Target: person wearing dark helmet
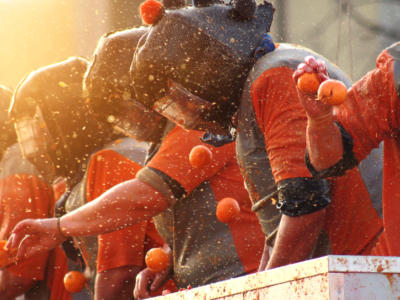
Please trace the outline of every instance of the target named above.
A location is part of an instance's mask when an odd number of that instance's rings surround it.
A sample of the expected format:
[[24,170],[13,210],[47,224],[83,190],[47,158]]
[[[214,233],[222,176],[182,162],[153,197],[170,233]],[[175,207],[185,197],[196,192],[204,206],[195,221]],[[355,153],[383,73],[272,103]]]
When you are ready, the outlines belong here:
[[[50,183],[43,178],[34,166],[22,156],[13,124],[8,117],[8,109],[10,105],[12,96],[11,91],[0,85],[0,124],[1,129],[0,138],[0,234],[0,240],[6,240],[10,235],[12,229],[19,221],[29,218],[53,217],[54,199]],[[42,254],[20,263],[1,266],[0,275],[0,299],[13,299],[18,296],[24,295],[25,299],[71,299],[70,295],[64,288],[62,280],[67,268],[67,261],[62,249],[58,247],[51,252]]]
[[[159,122],[162,118],[155,114],[145,114],[141,111],[136,115],[123,115],[129,111],[128,107],[120,107],[115,103],[126,102],[130,97],[129,63],[139,39],[147,32],[147,28],[141,27],[106,34],[100,39],[93,56],[93,61],[90,65],[84,78],[84,92],[88,106],[99,122],[106,124],[112,123],[117,132],[133,131],[135,139],[123,138],[117,140],[118,144],[110,145],[93,154],[88,165],[88,174],[86,183],[88,200],[91,201],[113,186],[124,181],[134,178],[136,173],[143,166],[148,149],[151,143],[159,139],[165,121]],[[144,267],[144,255],[150,248],[163,246],[163,241],[156,231],[153,222],[149,220],[109,234],[99,235],[99,248],[97,262],[96,294],[99,299],[131,299],[135,283],[136,274]],[[136,126],[130,126],[125,118],[130,118],[137,120]],[[168,289],[174,290],[173,283],[169,282]],[[152,295],[161,294],[159,290]]]
[[[314,176],[322,178],[329,176],[341,176],[354,168],[375,148],[383,141],[384,145],[384,179],[382,188],[383,196],[383,218],[384,230],[371,254],[385,256],[400,256],[399,208],[400,210],[398,177],[399,171],[399,142],[398,138],[399,120],[398,102],[399,98],[399,69],[400,43],[397,42],[384,49],[376,59],[376,66],[348,89],[346,99],[340,106],[334,107],[321,101],[317,102],[314,94],[299,93],[299,98],[307,113],[307,137],[308,165]],[[323,69],[325,62],[312,59],[298,67],[294,77],[296,81],[304,72],[315,72],[323,75],[326,80],[328,76]]]
[[[90,154],[103,143],[110,141],[112,133],[101,129],[95,120],[82,110],[82,79],[88,64],[86,59],[78,57],[72,57],[68,59],[55,64],[43,67],[30,73],[20,81],[14,93],[13,100],[10,107],[10,116],[15,126],[19,144],[23,157],[34,165],[43,178],[51,184],[55,179],[64,178],[66,183],[66,190],[55,205],[55,216],[65,214],[67,198],[71,200],[71,190],[80,182],[84,171],[82,165]],[[88,267],[91,267],[88,252],[79,252],[74,245],[78,245],[78,240],[74,243],[71,239],[62,244],[67,256],[76,263],[71,267],[80,271],[84,268],[82,258],[86,261]],[[80,245],[91,245],[89,241],[81,241]],[[89,283],[89,287],[94,285]],[[105,134],[104,138],[101,133]]]
[[[305,127],[306,121],[304,111],[298,102],[296,90],[291,77],[297,63],[312,51],[284,43],[276,48],[271,39],[265,35],[272,20],[272,6],[264,4],[270,13],[260,18],[260,5],[254,12],[253,22],[237,13],[233,14],[216,5],[171,12],[161,11],[160,16],[153,18],[155,23],[137,51],[132,63],[131,71],[137,100],[150,109],[154,110],[187,129],[197,129],[207,131],[202,140],[215,145],[232,139],[232,128],[237,130],[237,153],[243,176],[261,223],[268,238],[273,234],[272,228],[268,226],[271,199],[277,198],[277,207],[283,215],[267,268],[272,268],[308,258],[323,227],[328,234],[332,252],[338,254],[352,254],[367,253],[382,229],[381,221],[374,208],[359,173],[355,171],[344,179],[338,179],[329,183],[325,180],[314,180],[304,164]],[[350,84],[342,72],[331,64],[328,71]],[[360,202],[364,203],[362,212],[358,209]],[[267,24],[262,23],[267,18]]]
[[[109,122],[116,129],[137,140],[150,141],[154,146],[150,149],[148,164],[137,174],[137,179],[149,184],[165,196],[180,193],[186,195],[171,203],[169,210],[153,218],[156,226],[163,238],[171,247],[173,278],[179,287],[196,286],[256,271],[262,250],[262,235],[257,220],[250,210],[248,197],[244,189],[236,163],[233,144],[220,149],[208,171],[191,167],[188,160],[190,150],[201,143],[199,138],[202,134],[196,131],[185,132],[153,111],[146,111],[145,107],[134,101],[129,75],[130,62],[127,58],[132,57],[134,48],[130,35],[144,29],[140,28],[122,31],[111,35],[107,45],[103,43],[101,54],[96,56],[85,78],[89,107],[100,120]],[[242,212],[238,220],[227,226],[217,221],[215,214],[216,203],[225,196],[235,196],[242,206]],[[157,285],[155,278],[160,275],[145,269],[138,277],[135,289],[135,298],[148,297]],[[206,255],[199,255],[208,252],[216,260],[212,264]],[[253,228],[250,235],[239,227]],[[162,271],[162,281],[172,275]],[[155,283],[150,290],[148,284],[149,280]]]
[[[34,72],[18,86],[10,112],[15,121],[21,147],[27,156],[52,179],[63,176],[67,181],[67,190],[58,208],[69,212],[87,203],[112,186],[120,182],[134,177],[144,160],[147,145],[141,145],[132,140],[123,139],[109,127],[98,121],[87,111],[82,93],[82,81],[89,63],[81,58],[71,58],[59,63],[44,67]],[[130,299],[133,291],[135,274],[143,267],[145,246],[162,246],[162,241],[152,224],[144,223],[109,235],[96,237],[75,238],[90,275],[90,285],[93,290],[95,299]],[[51,166],[44,168],[36,158],[48,157],[46,163]],[[106,43],[112,38],[105,36],[99,44]],[[35,133],[33,138],[39,140],[39,144],[32,140],[31,132]],[[133,37],[137,40],[142,36],[140,32]],[[27,111],[26,102],[33,108]],[[32,110],[37,114],[32,117]],[[49,169],[54,172],[49,174]]]

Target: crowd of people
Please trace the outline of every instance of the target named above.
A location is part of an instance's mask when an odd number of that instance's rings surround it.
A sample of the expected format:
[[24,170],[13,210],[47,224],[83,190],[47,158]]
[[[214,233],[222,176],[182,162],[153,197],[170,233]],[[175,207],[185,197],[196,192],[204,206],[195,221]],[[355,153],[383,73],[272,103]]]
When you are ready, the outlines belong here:
[[[166,1],[146,0],[141,7],[141,14],[146,25],[106,34],[100,39],[91,59],[75,57],[35,70],[22,79],[14,91],[2,87],[0,95],[1,154],[0,171],[0,240],[7,240],[5,248],[13,261],[0,270],[0,299],[12,299],[24,295],[25,299],[140,299],[236,277],[330,254],[357,255],[398,255],[397,230],[398,191],[396,183],[398,153],[397,130],[399,123],[396,106],[399,95],[399,48],[397,44],[387,49],[378,57],[377,68],[353,85],[344,72],[325,58],[309,49],[286,43],[275,44],[268,34],[275,10],[269,2],[258,4],[251,0],[238,0],[229,5],[207,0],[196,0],[189,7],[182,1]],[[297,79],[307,71],[342,81],[350,89],[346,102],[335,108],[316,100],[316,95],[298,91]],[[156,247],[163,248],[170,258],[170,266],[158,273],[144,264],[146,251]],[[215,214],[218,203],[229,196],[239,203],[240,213],[227,223],[221,222]],[[85,289],[77,293],[68,293],[63,283],[63,277],[70,269],[85,273],[87,283]],[[384,188],[376,181],[365,181],[366,176],[380,176],[380,154],[377,161],[365,160],[373,148],[378,148],[384,140]],[[212,153],[212,161],[202,167],[193,166],[189,160],[191,150],[200,144]],[[383,219],[379,209],[383,200]],[[311,55],[316,59],[303,60]],[[363,161],[363,168],[356,168]]]

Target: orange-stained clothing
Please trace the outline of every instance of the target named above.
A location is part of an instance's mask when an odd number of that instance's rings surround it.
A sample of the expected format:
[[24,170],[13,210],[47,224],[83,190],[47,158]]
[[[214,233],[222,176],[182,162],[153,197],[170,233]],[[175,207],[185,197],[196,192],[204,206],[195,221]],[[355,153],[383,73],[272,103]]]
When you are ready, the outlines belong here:
[[399,61],[400,43],[396,43],[383,51],[378,57],[376,63],[376,68],[368,73],[352,86],[348,92],[347,101],[335,111],[337,120],[353,138],[353,153],[358,161],[362,160],[373,148],[377,147],[382,140],[384,141],[384,162],[383,185],[383,214],[384,232],[380,237],[379,242],[373,253],[379,255],[387,255],[400,256],[400,192],[398,179],[400,175],[400,141],[398,135],[400,124],[399,93]]
[[[136,266],[143,267],[146,248],[146,244],[150,244],[158,247],[163,245],[163,241],[156,231],[152,221],[147,221],[131,226],[121,230],[98,236],[98,246],[97,269],[99,273],[107,270],[124,266]],[[135,178],[136,172],[143,167],[139,164],[112,149],[104,149],[91,156],[87,172],[86,191],[87,201],[91,201],[99,196],[110,188],[119,183]]]
[[[7,239],[15,225],[20,221],[27,218],[47,218],[53,216],[54,201],[52,189],[46,182],[42,180],[34,166],[28,161],[22,157],[18,143],[8,149],[4,156],[0,165],[1,172],[0,177],[0,199],[1,203],[0,212],[0,239]],[[11,272],[17,276],[36,281],[46,280],[47,286],[47,291],[39,291],[48,295],[50,299],[71,299],[70,294],[65,291],[62,281],[66,270],[66,257],[59,247],[49,253],[44,253],[6,268],[6,271]],[[51,279],[53,284],[49,284]]]
[[[147,165],[138,173],[137,178],[151,185],[166,196],[176,195],[170,199],[171,205],[169,209],[155,218],[156,227],[165,240],[172,247],[174,263],[174,279],[179,287],[184,288],[189,284],[193,287],[206,284],[256,271],[263,251],[264,237],[256,217],[251,210],[251,203],[247,192],[244,187],[235,155],[235,144],[233,143],[217,148],[202,143],[200,139],[204,133],[196,131],[187,131],[176,125],[164,138],[158,151]],[[218,201],[225,197],[232,197],[238,201],[241,209],[240,214],[234,221],[228,224],[221,223],[216,217],[216,208]],[[211,163],[201,168],[195,168],[190,165],[189,154],[192,148],[202,144],[210,149],[213,155]]]
[[[396,136],[397,131],[400,126],[399,97],[397,93],[396,79],[394,77],[394,69],[396,61],[387,49],[378,56],[375,69],[369,72],[358,81],[348,90],[348,94],[345,103],[335,110],[336,117],[340,123],[353,138],[353,152],[357,160],[362,161],[372,149],[377,147],[382,140],[389,139]],[[399,43],[395,47],[400,48]]]
[[[310,178],[311,176],[304,162],[306,141],[305,137],[307,121],[305,111],[298,99],[297,91],[292,76],[296,67],[306,55],[315,55],[303,48],[298,48],[290,46],[282,46],[261,58],[255,66],[248,82],[247,88],[242,95],[248,98],[241,101],[250,101],[249,108],[241,108],[251,110],[257,124],[251,129],[260,133],[255,135],[252,141],[265,146],[265,155],[270,168],[270,173],[278,187],[280,182],[300,178]],[[328,206],[325,224],[325,229],[329,235],[332,254],[355,254],[362,253],[364,248],[382,231],[382,222],[373,206],[367,190],[358,171],[356,170],[348,173],[343,177],[333,179],[330,183],[330,194],[331,202]],[[238,131],[245,131],[250,122],[241,122]],[[255,202],[266,195],[252,197]],[[247,154],[242,151],[244,160]],[[258,173],[263,174],[261,168]],[[246,170],[243,174],[246,178]]]

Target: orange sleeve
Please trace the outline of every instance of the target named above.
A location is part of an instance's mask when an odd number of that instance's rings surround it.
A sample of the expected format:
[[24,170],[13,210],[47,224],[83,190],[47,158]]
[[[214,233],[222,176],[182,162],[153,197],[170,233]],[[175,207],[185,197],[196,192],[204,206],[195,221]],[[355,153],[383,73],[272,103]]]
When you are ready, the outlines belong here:
[[264,135],[266,148],[275,182],[290,178],[303,177],[312,177],[305,165],[304,160],[306,143],[305,134],[306,125],[307,121],[305,112],[298,99],[296,87],[292,78],[293,70],[287,67],[274,68],[269,69],[259,76],[253,83],[251,87],[251,96],[255,112],[259,126]]
[[[125,228],[125,229],[98,236],[98,262],[97,264],[98,272],[102,272],[106,270],[128,265],[143,266],[144,254],[144,244],[147,232],[148,222],[144,222]],[[136,173],[141,167],[141,166],[116,152],[111,150],[102,150],[93,155],[90,161],[88,169],[87,186],[87,200],[90,201],[96,198],[104,192],[115,185],[135,177]]]
[[397,94],[395,83],[393,78],[394,74],[394,58],[385,50],[380,55],[377,60],[377,64],[376,68],[367,74],[352,86],[348,93],[346,101],[336,112],[337,119],[352,137],[354,142],[353,151],[357,160],[360,161],[365,158],[372,149],[378,147],[379,143],[386,137],[390,137],[394,130],[400,127],[400,121],[399,98]]
[[[216,147],[203,143],[200,139],[204,134],[204,132],[196,131],[187,131],[176,125],[164,139],[159,150],[147,166],[161,171],[179,183],[185,190],[188,194],[199,185],[219,172],[232,158],[235,154],[235,143],[231,143],[220,147]],[[189,161],[189,154],[192,148],[198,145],[203,145],[207,147],[212,151],[213,157],[212,162],[204,168],[196,168],[192,167]]]
[[[46,218],[51,216],[52,208],[54,202],[52,190],[46,183],[39,178],[33,175],[23,174],[17,174],[3,178],[0,182],[0,197],[1,201],[0,218],[0,239],[7,239],[12,230],[18,222],[28,218]],[[48,253],[44,253],[7,268],[7,271],[11,272],[17,276],[28,279],[39,280],[43,280],[45,272]]]

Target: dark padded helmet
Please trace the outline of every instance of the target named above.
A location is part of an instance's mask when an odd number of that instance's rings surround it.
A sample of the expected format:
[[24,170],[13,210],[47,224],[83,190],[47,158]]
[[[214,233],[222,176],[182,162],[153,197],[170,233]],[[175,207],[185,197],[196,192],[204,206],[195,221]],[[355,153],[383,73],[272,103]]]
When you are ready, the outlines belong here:
[[140,38],[148,32],[148,28],[144,27],[140,27],[107,34],[101,38],[95,51],[93,61],[89,67],[84,79],[84,92],[88,107],[99,121],[106,122],[137,140],[142,141],[151,141],[163,127],[164,119],[159,115],[140,104],[135,99],[129,72],[132,58]]
[[11,101],[12,95],[12,91],[6,87],[0,84],[0,159],[7,148],[13,144],[17,142],[17,139],[14,127],[8,116],[8,112]]
[[88,157],[93,151],[112,139],[112,131],[104,129],[87,110],[82,95],[82,82],[84,74],[88,66],[88,61],[78,57],[73,57],[64,61],[41,68],[31,73],[20,82],[15,92],[10,110],[10,116],[17,125],[19,120],[28,120],[34,118],[39,107],[44,122],[51,139],[51,146],[47,149],[56,168],[57,176],[70,176],[79,169],[84,159]]
[[[204,7],[188,7],[172,10],[166,10],[160,20],[150,28],[148,35],[141,42],[132,62],[131,73],[137,99],[149,108],[153,108],[154,102],[166,96],[170,87],[171,80],[184,88],[194,95],[209,102],[213,103],[213,116],[207,116],[211,119],[225,120],[229,122],[232,115],[238,108],[243,85],[250,70],[255,61],[253,53],[263,39],[264,33],[268,32],[271,24],[274,10],[271,4],[266,2],[256,6],[251,0],[235,1],[235,6],[214,4]],[[246,14],[241,15],[237,8],[247,9]]]

